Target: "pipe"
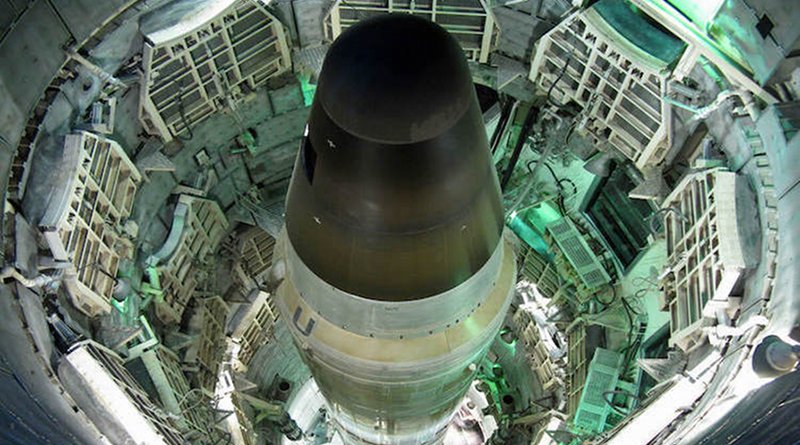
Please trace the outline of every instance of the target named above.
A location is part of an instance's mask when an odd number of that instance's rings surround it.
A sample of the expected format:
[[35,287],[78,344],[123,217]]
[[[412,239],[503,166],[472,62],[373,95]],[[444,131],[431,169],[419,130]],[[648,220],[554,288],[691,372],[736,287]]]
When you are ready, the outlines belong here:
[[509,99],[509,101],[504,104],[498,124],[493,133],[491,138],[490,145],[491,152],[493,155],[496,151],[502,138],[502,134],[504,133],[510,117],[513,111],[516,109],[517,101],[513,99]]
[[547,143],[539,158],[537,159],[533,169],[530,169],[529,180],[512,205],[506,212],[506,219],[518,209],[527,198],[535,182],[535,177],[538,170],[541,166],[546,158],[549,157],[551,151],[555,144]]
[[149,256],[144,263],[148,266],[156,266],[163,261],[170,257],[174,252],[183,234],[183,231],[189,209],[189,205],[179,200],[175,208],[173,215],[173,222],[166,240],[160,249],[155,253]]
[[710,104],[702,107],[697,107],[683,103],[666,95],[662,97],[664,101],[672,105],[690,112],[694,114],[690,121],[706,119],[710,114],[719,108],[729,99],[733,97],[739,97],[745,109],[752,120],[756,121],[760,115],[760,111],[752,95],[749,91],[739,90],[725,90],[720,92]]
[[74,50],[68,50],[67,55],[88,69],[92,73],[96,75],[105,82],[110,83],[119,88],[123,89],[127,89],[127,85],[103,69],[82,56]]
[[521,129],[518,137],[508,165],[501,181],[501,190],[505,191],[505,189],[509,181],[527,140],[527,137],[531,127],[538,117],[540,109],[537,107],[532,106],[529,110]]
[[27,288],[41,287],[58,280],[57,277],[45,275],[40,275],[30,279],[21,274],[17,269],[11,266],[7,266],[0,273],[0,282],[8,278],[12,278]]

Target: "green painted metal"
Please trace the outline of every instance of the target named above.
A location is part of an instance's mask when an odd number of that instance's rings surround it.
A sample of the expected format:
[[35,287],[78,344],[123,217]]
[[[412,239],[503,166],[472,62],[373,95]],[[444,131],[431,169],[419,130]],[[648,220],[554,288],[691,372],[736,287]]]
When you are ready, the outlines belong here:
[[142,283],[141,288],[141,292],[147,296],[142,304],[142,308],[145,308],[154,297],[157,303],[161,303],[164,301],[163,296],[163,291],[161,287],[157,267],[152,265],[145,268],[145,273],[148,277],[149,283]]
[[704,29],[711,23],[725,0],[667,0],[669,3],[698,26]]
[[530,246],[535,250],[540,253],[547,251],[547,245],[541,235],[534,230],[527,222],[516,213],[507,223],[507,225],[521,240]]
[[627,1],[613,0],[601,0],[593,6],[594,10],[615,30],[632,44],[643,51],[667,64],[672,64],[681,56],[686,46],[684,42],[669,32],[651,22],[641,11]]
[[574,418],[572,422],[576,433],[599,433],[605,430],[607,426],[606,420],[611,412],[611,407],[606,401],[606,393],[616,389],[619,377],[620,362],[622,357],[619,353],[601,348],[597,348],[589,366],[579,405]]
[[308,74],[301,73],[297,75],[300,85],[304,100],[304,105],[309,108],[313,102],[313,100],[317,86],[316,84],[311,83],[311,76]]

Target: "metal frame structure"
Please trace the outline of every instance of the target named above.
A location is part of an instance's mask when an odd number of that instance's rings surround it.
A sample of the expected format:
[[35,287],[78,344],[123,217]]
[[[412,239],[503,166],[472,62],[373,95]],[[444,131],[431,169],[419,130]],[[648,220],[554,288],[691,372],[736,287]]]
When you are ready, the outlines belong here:
[[273,251],[275,246],[275,239],[268,233],[259,227],[252,227],[239,236],[239,257],[237,262],[240,264],[244,272],[258,283],[263,283],[265,279],[265,274],[272,264]]
[[141,181],[141,175],[117,142],[92,133],[82,131],[65,136],[62,171],[70,173],[55,184],[47,210],[39,224],[55,260],[72,262],[72,266],[66,274],[66,285],[75,307],[91,317],[110,310],[110,301],[120,260],[132,254],[133,250],[131,243],[121,235],[120,225],[130,216],[135,195]]
[[667,65],[629,42],[612,27],[593,9],[589,8],[574,14],[561,22],[541,38],[534,53],[529,78],[543,91],[552,90],[552,99],[562,105],[572,101],[582,106],[587,118],[585,128],[597,142],[606,141],[621,154],[635,163],[638,168],[657,165],[664,159],[671,144],[671,106],[661,99],[667,94],[667,83],[670,78]]
[[190,333],[195,339],[193,343],[188,349],[184,358],[184,363],[192,367],[193,378],[197,386],[212,394],[217,383],[220,364],[224,356],[226,342],[225,327],[229,311],[227,303],[217,295],[209,298],[195,298],[196,305],[194,314],[190,322]]
[[569,217],[565,217],[549,223],[546,227],[546,239],[556,255],[555,265],[568,272],[562,275],[573,277],[579,300],[584,301],[599,289],[611,282],[611,278],[598,257],[591,248],[584,237]]
[[582,389],[586,381],[589,363],[589,358],[587,355],[586,332],[583,326],[578,326],[568,334],[568,346],[567,361],[568,365],[567,384],[567,412],[570,416],[574,416],[580,403]]
[[737,205],[736,198],[738,177],[735,173],[719,170],[706,170],[685,177],[663,203],[661,209],[671,209],[665,216],[665,226],[669,272],[662,281],[665,294],[665,304],[670,313],[670,346],[678,346],[685,351],[703,339],[702,327],[714,323],[718,310],[736,310],[740,299],[732,296],[731,292],[748,265],[743,250],[737,222]]
[[613,351],[601,348],[597,348],[589,365],[585,383],[582,390],[579,404],[572,421],[576,428],[586,432],[598,433],[603,431],[606,426],[606,421],[611,411],[611,406],[607,403],[606,392],[615,390],[619,377],[619,369],[623,355]]
[[526,359],[531,369],[537,377],[541,386],[543,391],[548,391],[562,383],[556,374],[556,365],[554,364],[547,346],[541,336],[540,328],[530,312],[520,306],[513,317],[513,325],[517,333],[518,338],[523,341]]
[[252,302],[231,336],[232,340],[240,346],[234,364],[237,371],[245,372],[259,348],[267,342],[274,330],[274,325],[280,315],[271,294],[260,291],[256,299]]
[[247,410],[249,407],[245,402],[243,395],[236,389],[230,370],[226,369],[221,374],[220,384],[217,388],[218,401],[217,404],[217,410],[222,412],[231,413],[222,420],[224,427],[230,435],[230,443],[234,445],[253,445],[257,443],[256,433]]
[[519,270],[520,278],[528,281],[534,284],[542,295],[550,299],[557,299],[564,293],[568,293],[564,282],[559,276],[557,271],[554,265],[548,261],[534,249],[526,244],[520,250],[518,257]]
[[174,352],[163,345],[159,345],[141,354],[140,357],[157,392],[160,400],[165,409],[173,414],[181,416],[181,420],[187,419],[189,428],[203,432],[213,420],[199,408],[198,404],[194,404],[188,400],[187,394],[192,390],[183,372],[179,358]]
[[193,296],[198,283],[197,264],[204,261],[215,252],[227,230],[229,223],[216,201],[188,195],[181,195],[178,201],[188,207],[183,229],[178,245],[166,263],[158,268],[164,300],[156,305],[156,315],[164,322],[179,322],[188,302]]
[[191,131],[191,127],[215,113],[235,106],[268,80],[291,70],[290,53],[285,32],[281,24],[258,1],[228,0],[229,5],[209,21],[190,24],[195,26],[189,29],[183,24],[145,34],[143,56],[144,75],[142,79],[139,116],[145,129],[167,141]]
[[460,42],[468,60],[480,63],[488,63],[490,51],[496,39],[494,16],[483,0],[368,0],[344,1],[338,0],[325,20],[325,32],[328,39],[333,40],[346,29],[362,19],[385,13],[408,13],[426,18],[440,25],[450,32]]
[[165,413],[157,407],[142,388],[124,367],[122,361],[115,353],[92,341],[85,341],[74,346],[64,358],[59,367],[59,376],[67,382],[67,389],[87,414],[104,433],[118,440],[128,438],[136,442],[157,445],[180,445],[185,443],[185,439]]

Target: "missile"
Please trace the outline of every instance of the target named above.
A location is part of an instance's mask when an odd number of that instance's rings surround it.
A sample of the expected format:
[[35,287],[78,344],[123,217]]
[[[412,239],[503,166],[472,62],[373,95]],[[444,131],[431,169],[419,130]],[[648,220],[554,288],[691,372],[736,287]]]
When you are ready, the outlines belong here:
[[505,240],[499,184],[491,160],[481,113],[467,61],[456,39],[441,27],[425,19],[404,14],[389,14],[361,21],[338,36],[326,55],[287,195],[285,224],[276,249],[277,265],[284,271],[276,295],[277,307],[324,398],[335,427],[346,445],[441,444],[449,423],[475,377],[478,366],[502,324],[512,296],[516,275],[514,251]]

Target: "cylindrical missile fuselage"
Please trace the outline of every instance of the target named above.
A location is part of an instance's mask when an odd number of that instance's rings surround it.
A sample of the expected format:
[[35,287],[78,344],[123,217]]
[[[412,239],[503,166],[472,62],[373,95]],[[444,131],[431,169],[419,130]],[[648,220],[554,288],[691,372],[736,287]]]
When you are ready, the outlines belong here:
[[281,241],[287,276],[278,290],[278,306],[327,403],[336,426],[346,444],[402,445],[439,443],[454,412],[476,374],[476,367],[498,330],[509,303],[515,277],[514,255],[502,238],[503,224],[498,182],[490,159],[484,125],[468,66],[458,42],[439,26],[415,16],[393,14],[364,21],[347,30],[333,43],[326,57],[287,197],[285,233]]

